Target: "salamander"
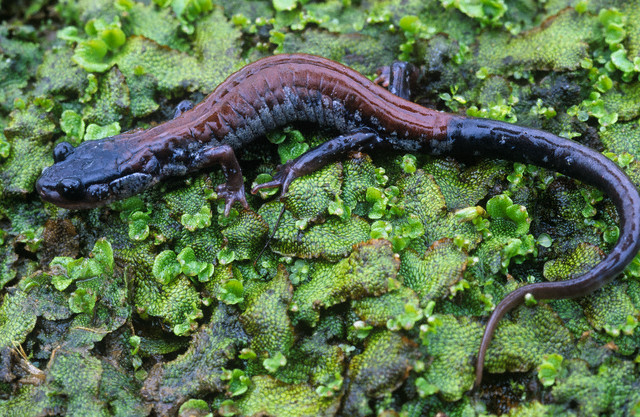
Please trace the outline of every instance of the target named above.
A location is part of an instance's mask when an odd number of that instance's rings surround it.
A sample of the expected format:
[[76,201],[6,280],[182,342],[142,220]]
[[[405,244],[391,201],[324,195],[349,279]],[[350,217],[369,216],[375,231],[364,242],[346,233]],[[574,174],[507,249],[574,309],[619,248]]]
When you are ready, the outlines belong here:
[[64,141],[54,149],[54,165],[45,169],[35,186],[43,200],[71,209],[91,208],[133,195],[170,177],[181,176],[218,164],[222,166],[227,181],[217,188],[219,196],[225,199],[225,215],[236,201],[247,209],[241,168],[233,152],[247,147],[273,129],[296,122],[311,122],[334,131],[339,135],[280,167],[272,181],[255,187],[252,192],[269,187],[280,187],[283,196],[294,179],[312,172],[352,151],[368,151],[381,148],[439,155],[492,157],[541,166],[590,184],[605,192],[616,206],[620,217],[619,238],[609,254],[595,267],[581,276],[563,281],[535,283],[523,286],[510,293],[498,304],[488,320],[480,346],[476,366],[476,385],[481,381],[486,352],[500,318],[530,295],[538,299],[557,299],[579,297],[597,290],[622,272],[640,250],[640,196],[636,187],[616,164],[598,152],[573,141],[542,131],[498,121],[466,117],[428,109],[396,95],[352,69],[325,58],[302,54],[284,54],[265,58],[249,64],[230,76],[199,104],[171,120],[147,130],[135,130],[100,140],[83,142],[75,148]]

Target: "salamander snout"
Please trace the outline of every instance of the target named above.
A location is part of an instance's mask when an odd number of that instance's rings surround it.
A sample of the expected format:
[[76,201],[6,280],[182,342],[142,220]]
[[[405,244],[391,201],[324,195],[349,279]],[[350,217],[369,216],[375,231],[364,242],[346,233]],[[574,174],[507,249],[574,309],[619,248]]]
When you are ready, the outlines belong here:
[[80,179],[75,177],[69,177],[56,181],[50,181],[46,175],[42,175],[38,180],[36,184],[36,189],[39,195],[46,201],[66,207],[75,208],[74,206],[85,198],[85,190],[84,185]]

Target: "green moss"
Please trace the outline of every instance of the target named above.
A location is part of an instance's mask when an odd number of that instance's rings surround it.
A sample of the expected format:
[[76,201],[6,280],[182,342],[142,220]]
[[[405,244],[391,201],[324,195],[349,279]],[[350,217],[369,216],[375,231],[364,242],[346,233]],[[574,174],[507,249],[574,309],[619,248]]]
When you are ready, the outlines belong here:
[[450,159],[441,160],[433,159],[424,166],[425,171],[433,176],[446,202],[446,207],[450,210],[456,210],[475,205],[486,196],[489,188],[495,183],[496,179],[505,176],[505,166],[495,161],[479,163],[462,170],[459,163]]
[[327,308],[350,299],[357,299],[371,295],[379,295],[388,291],[391,282],[396,276],[399,265],[399,260],[392,250],[390,243],[385,240],[373,240],[368,242],[358,245],[350,256],[331,267],[322,267],[313,273],[310,281],[300,286],[295,292],[293,298],[300,319],[306,320],[314,324],[318,318],[318,309]]
[[247,297],[246,307],[240,319],[251,340],[251,347],[260,359],[274,356],[278,353],[287,354],[294,342],[293,328],[287,312],[292,296],[292,288],[284,268],[279,268],[278,273],[270,282],[259,289],[255,289],[251,295]]
[[589,369],[587,363],[580,361],[573,361],[568,364],[565,374],[552,390],[553,399],[559,403],[563,403],[567,406],[572,403],[571,408],[577,408],[579,415],[592,415],[605,414],[613,416],[621,416],[628,415],[629,411],[636,407],[640,399],[636,389],[637,381],[633,375],[633,364],[612,358],[603,362],[594,375]]
[[586,244],[579,244],[575,250],[563,257],[552,260],[545,264],[544,273],[545,277],[551,281],[555,281],[572,277],[576,277],[585,273],[603,259],[603,254],[601,250],[594,246]]
[[559,407],[554,407],[553,405],[543,404],[537,401],[533,401],[530,403],[522,404],[517,407],[511,409],[509,415],[513,417],[526,417],[549,416],[558,415],[558,413],[568,412],[568,410],[559,409]]
[[[184,51],[188,48],[188,44],[185,39],[181,37],[180,22],[172,12],[170,8],[157,8],[150,4],[145,4],[137,2],[130,2],[130,7],[126,8],[127,13],[123,22],[123,28],[127,33],[144,37],[173,49]],[[162,21],[162,25],[157,23]]]
[[7,197],[11,195],[23,195],[33,190],[35,183],[43,168],[51,164],[50,147],[41,145],[51,139],[56,129],[50,109],[42,106],[39,102],[29,102],[24,109],[15,110],[11,113],[9,122],[4,131],[6,137],[11,146],[8,158],[1,163],[0,170],[0,195]]
[[415,354],[411,342],[396,333],[385,330],[381,330],[372,334],[367,340],[364,351],[352,358],[347,372],[349,384],[346,388],[346,396],[344,404],[344,413],[353,416],[360,416],[369,415],[372,411],[368,404],[370,398],[374,398],[384,396],[398,388],[406,378],[411,367],[411,363]]
[[525,307],[518,308],[514,314],[515,322],[502,321],[497,330],[491,345],[488,351],[485,366],[490,372],[523,372],[542,362],[544,355],[552,353],[557,353],[563,356],[572,349],[573,337],[560,320],[547,305],[533,309]]
[[334,200],[336,195],[340,192],[341,182],[342,168],[341,164],[331,164],[326,167],[293,182],[288,192],[283,201],[287,210],[297,219],[313,219],[324,213],[330,202]]
[[227,241],[227,247],[235,253],[236,260],[255,260],[263,246],[265,237],[268,232],[268,226],[262,217],[253,211],[243,211],[230,225],[221,231],[221,233]]
[[0,28],[0,81],[0,112],[4,116],[13,109],[14,99],[23,99],[23,89],[28,86],[29,79],[35,75],[37,66],[42,56],[42,51],[39,45],[34,42],[37,38],[29,35],[28,29],[23,31],[17,28],[13,31],[10,24],[3,24]]
[[8,401],[0,401],[0,413],[7,416],[35,416],[50,413],[52,409],[70,416],[82,416],[105,415],[121,417],[130,416],[147,416],[150,408],[144,405],[139,395],[134,393],[140,388],[133,380],[111,363],[94,358],[83,353],[59,349],[51,359],[45,380],[40,384],[27,385],[16,395]]
[[[480,36],[477,61],[478,67],[486,67],[495,72],[507,72],[531,70],[573,70],[579,68],[580,61],[588,57],[588,44],[594,37],[594,23],[591,16],[587,14],[579,14],[570,8],[561,12],[543,25],[514,37],[508,34],[489,31]],[[547,46],[540,49],[540,45]]]
[[252,385],[248,392],[236,405],[242,415],[276,415],[284,417],[321,417],[334,415],[339,405],[339,400],[335,398],[324,398],[317,394],[313,388],[306,384],[285,384],[267,375],[262,376],[256,376],[252,378]]
[[32,306],[27,303],[28,296],[23,290],[14,295],[6,295],[0,308],[0,346],[4,348],[13,347],[13,343],[21,343],[33,329],[36,323],[37,315]]
[[463,274],[467,264],[467,257],[465,253],[457,248],[450,239],[444,239],[434,243],[422,256],[412,250],[406,250],[401,257],[400,275],[404,280],[404,285],[416,291],[420,298],[421,305],[425,305],[431,299],[444,297],[450,293],[450,288],[463,278]]
[[351,208],[353,213],[359,215],[365,214],[365,207],[361,202],[365,200],[366,192],[367,189],[376,185],[375,176],[375,168],[370,157],[365,154],[357,154],[343,162],[343,181],[341,198],[343,199],[345,205]]
[[17,288],[10,294],[5,295],[3,302],[0,308],[0,348],[14,347],[14,343],[23,343],[34,328],[38,317],[53,321],[68,319],[71,315],[67,298],[49,284],[50,279],[49,275],[39,274],[32,277],[22,278]]
[[[34,202],[33,184],[42,167],[51,163],[50,151],[55,141],[97,137],[101,133],[148,126],[170,118],[175,103],[186,95],[197,101],[235,69],[272,51],[317,53],[343,62],[368,75],[400,55],[423,67],[425,76],[414,91],[418,102],[434,108],[511,120],[570,136],[594,148],[603,147],[640,184],[640,163],[623,154],[637,155],[637,74],[628,66],[638,54],[637,2],[508,1],[506,10],[468,9],[474,2],[457,2],[458,10],[446,9],[441,1],[319,2],[272,2],[229,2],[209,11],[210,2],[186,2],[82,1],[52,3],[55,19],[35,29],[16,21],[0,28],[2,90],[0,100],[0,248],[0,348],[20,344],[40,385],[21,387],[16,380],[0,383],[0,415],[86,414],[99,415],[174,415],[182,404],[206,403],[214,413],[288,415],[445,414],[455,416],[504,413],[511,406],[510,415],[611,414],[637,409],[635,356],[640,342],[636,327],[640,293],[633,267],[624,283],[616,282],[589,297],[518,309],[502,321],[487,355],[487,372],[521,372],[550,364],[545,355],[553,352],[565,358],[541,393],[546,404],[530,400],[527,375],[499,377],[518,400],[504,400],[485,377],[487,395],[468,395],[484,317],[506,293],[528,282],[565,279],[589,269],[612,246],[618,217],[612,204],[589,187],[524,164],[377,153],[355,154],[295,182],[283,201],[264,202],[248,195],[251,210],[235,210],[225,219],[213,191],[224,180],[218,167],[207,174],[167,182],[130,200],[96,210],[73,212]],[[303,134],[280,146],[255,144],[240,162],[249,181],[275,169],[279,157],[296,155],[332,136],[295,125]],[[96,240],[105,235],[113,247],[113,270],[89,253]],[[165,280],[153,267],[158,254],[171,252],[178,269]],[[50,259],[63,253],[81,272],[50,270]],[[6,348],[2,354],[2,375],[24,375]],[[276,233],[256,267],[253,263],[274,228]],[[106,71],[92,75],[72,62],[75,53],[86,68]],[[601,8],[620,7],[610,18],[599,17]],[[104,46],[104,56],[92,56],[91,42]],[[283,205],[286,209],[278,228],[275,223]],[[616,345],[616,360],[607,359]]]
[[[300,222],[286,210],[270,243],[271,250],[282,255],[295,256],[302,258],[315,258],[320,257],[330,260],[337,260],[347,255],[351,250],[352,246],[369,239],[369,224],[355,215],[344,220],[335,217],[331,217],[323,223],[307,225],[305,221]],[[273,230],[281,208],[282,203],[274,202],[263,205],[258,212],[266,221]]]
[[36,94],[62,95],[74,97],[81,97],[88,83],[86,71],[74,64],[70,65],[71,61],[72,51],[67,48],[60,47],[56,49],[50,50],[45,52],[42,62],[37,70],[37,75]]
[[19,258],[17,254],[14,251],[10,244],[0,245],[0,259],[3,261],[0,261],[0,290],[17,275],[17,271],[14,266],[14,264]]
[[21,416],[30,417],[35,417],[42,414],[55,407],[64,407],[65,403],[63,397],[51,397],[47,395],[47,386],[26,385],[8,400],[0,400],[0,411],[9,417],[17,417]]
[[180,404],[190,397],[198,396],[204,393],[221,392],[225,389],[225,383],[221,380],[225,368],[233,357],[244,340],[241,334],[236,332],[237,326],[231,325],[227,322],[230,318],[228,310],[222,305],[215,313],[210,323],[194,334],[187,350],[173,360],[156,364],[150,371],[141,390],[143,396],[153,403],[155,408],[163,413],[175,412]]
[[49,376],[51,386],[55,389],[56,395],[66,396],[68,400],[67,407],[67,413],[71,415],[78,415],[82,412],[85,415],[95,415],[99,413],[101,408],[98,402],[96,402],[102,370],[100,361],[91,357],[83,357],[83,355],[73,352],[57,352]]
[[603,95],[605,109],[609,112],[614,112],[618,114],[618,120],[623,121],[635,120],[640,113],[637,108],[637,104],[640,99],[640,82],[635,82],[630,84],[621,84],[618,89],[612,89]]
[[122,74],[118,69],[114,67],[100,80],[97,94],[93,96],[92,100],[85,106],[83,114],[83,120],[87,123],[93,123],[103,126],[115,122],[119,122],[130,110],[130,102],[129,89]]
[[[397,35],[385,33],[379,33],[375,36],[371,35],[361,34],[338,35],[308,28],[301,37],[293,36],[287,36],[282,45],[282,52],[287,53],[303,52],[318,55],[332,59],[341,61],[359,71],[366,73],[373,73],[381,63],[392,62],[396,57],[397,44],[401,41]],[[366,60],[361,58],[366,56]]]
[[628,318],[636,318],[639,312],[637,308],[627,294],[623,285],[617,286],[608,286],[599,291],[584,297],[580,302],[584,310],[585,315],[591,326],[597,330],[603,330],[612,336],[619,336],[624,330],[626,333],[633,332],[633,328],[629,329],[624,329],[628,324]]
[[634,23],[638,21],[638,2],[634,0],[635,1],[625,2],[621,6],[622,12],[626,17],[627,21],[632,24],[627,24],[625,28],[628,35],[627,45],[629,50],[629,55],[631,58],[640,56],[640,27]]
[[424,334],[423,341],[428,354],[432,359],[422,376],[427,383],[434,386],[441,396],[448,401],[460,399],[463,393],[470,388],[474,380],[472,364],[468,361],[468,357],[475,354],[481,338],[482,329],[479,325],[464,318],[457,319],[449,315],[437,316],[437,325],[433,331]]
[[199,295],[193,287],[190,280],[184,276],[179,276],[176,280],[166,285],[155,284],[143,278],[137,284],[137,289],[134,297],[134,301],[140,313],[146,315],[162,317],[167,323],[172,326],[177,333],[185,333],[181,329],[180,331],[174,326],[187,326],[186,331],[193,330],[197,326],[195,319],[201,317],[200,305],[201,301]]
[[619,154],[626,152],[637,158],[640,157],[640,152],[637,150],[640,149],[640,132],[638,124],[635,120],[631,122],[623,123],[617,123],[614,125],[609,127],[602,133],[601,138],[603,143],[609,151]]
[[183,53],[177,50],[165,48],[148,39],[141,37],[131,37],[123,47],[117,60],[118,65],[128,82],[139,81],[140,72],[153,76],[161,93],[171,95],[187,87],[191,90],[211,91],[233,69],[238,67],[237,61],[233,59],[236,42],[239,34],[224,17],[220,11],[216,10],[200,23],[196,28],[194,44],[195,55]]
[[419,309],[419,299],[416,293],[408,287],[402,287],[397,290],[389,292],[376,297],[367,297],[357,300],[351,301],[351,307],[353,311],[360,319],[371,325],[379,327],[387,326],[388,321],[393,319],[405,313],[407,306],[415,310]]

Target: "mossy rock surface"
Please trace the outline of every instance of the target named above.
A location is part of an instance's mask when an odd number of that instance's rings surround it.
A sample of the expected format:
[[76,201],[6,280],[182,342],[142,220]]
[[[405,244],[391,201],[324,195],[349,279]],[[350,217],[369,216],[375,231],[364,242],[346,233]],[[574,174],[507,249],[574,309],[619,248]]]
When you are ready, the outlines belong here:
[[[421,67],[423,74],[414,89],[414,101],[439,110],[512,122],[566,136],[606,154],[640,185],[640,78],[640,1],[522,1],[374,0],[366,2],[261,0],[241,2],[195,1],[79,0],[29,3],[28,8],[7,4],[0,30],[0,362],[0,415],[167,416],[206,413],[245,416],[350,416],[599,415],[626,416],[640,413],[637,358],[639,349],[640,269],[636,260],[618,279],[584,298],[549,302],[533,299],[501,320],[486,357],[484,384],[473,392],[474,363],[487,316],[510,291],[532,282],[559,281],[582,274],[602,259],[615,243],[620,219],[612,203],[596,189],[542,168],[489,159],[437,157],[418,152],[351,153],[296,181],[281,200],[275,192],[247,196],[248,210],[236,205],[227,218],[215,189],[225,178],[219,167],[210,167],[196,175],[170,180],[125,201],[92,210],[65,210],[39,200],[34,185],[43,168],[53,163],[52,150],[58,142],[78,143],[134,129],[145,129],[169,120],[181,99],[200,101],[228,76],[251,61],[276,53],[313,53],[339,61],[374,79],[377,69],[399,58]],[[247,190],[266,174],[273,175],[282,158],[313,147],[336,136],[314,126],[294,124],[238,152]]]

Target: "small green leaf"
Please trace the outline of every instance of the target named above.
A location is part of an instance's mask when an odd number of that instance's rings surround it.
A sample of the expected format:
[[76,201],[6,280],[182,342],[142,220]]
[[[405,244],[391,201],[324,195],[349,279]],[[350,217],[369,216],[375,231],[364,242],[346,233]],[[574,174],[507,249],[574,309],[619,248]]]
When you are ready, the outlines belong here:
[[109,274],[113,274],[114,263],[113,250],[110,243],[106,239],[102,238],[97,240],[91,253],[94,258],[98,263],[104,267],[104,272]]
[[217,299],[229,305],[238,304],[244,300],[243,296],[244,290],[242,282],[236,279],[230,279],[222,284],[220,287],[220,290],[217,296]]
[[302,282],[303,282],[307,279],[309,272],[309,264],[303,260],[299,259],[291,266],[291,270],[289,278],[293,285],[297,285]]
[[610,244],[614,244],[618,240],[619,236],[619,229],[617,226],[613,226],[606,229],[603,234],[603,238],[606,243]]
[[587,0],[581,0],[576,3],[574,7],[577,13],[582,14],[588,11],[588,5],[589,1]]
[[321,385],[316,388],[316,392],[319,396],[324,397],[332,397],[341,391],[344,380],[341,374],[336,371],[332,379],[328,380],[324,385]]
[[280,368],[286,365],[287,361],[286,357],[279,351],[274,357],[265,359],[262,364],[269,373],[274,373]]
[[200,209],[198,213],[191,215],[186,213],[181,216],[181,224],[190,231],[193,231],[207,227],[211,225],[212,212],[208,204],[204,204]]
[[410,154],[405,154],[407,155],[404,155],[401,162],[401,166],[404,172],[408,173],[409,174],[413,174],[416,170],[417,161],[415,156]]
[[303,154],[309,150],[309,145],[305,142],[301,143],[296,141],[287,141],[278,146],[278,151],[282,164],[285,164],[287,161],[295,159]]
[[129,217],[129,229],[128,234],[130,239],[137,241],[142,241],[146,239],[149,235],[150,229],[149,227],[150,217],[147,213],[140,211],[134,211]]
[[133,355],[137,355],[140,347],[141,346],[141,342],[142,340],[140,336],[134,335],[129,338],[129,344],[132,348],[131,353]]
[[198,274],[204,267],[202,262],[197,261],[196,256],[194,250],[190,247],[186,247],[177,255],[177,259],[181,266],[182,273],[188,276],[194,276]]
[[71,295],[69,299],[69,306],[71,311],[75,313],[81,313],[92,314],[97,299],[96,295],[86,289],[82,288],[77,288]]
[[513,204],[512,200],[508,196],[501,194],[491,198],[491,199],[487,201],[486,208],[487,213],[492,217],[501,218],[507,218],[506,209]]
[[201,282],[208,282],[213,274],[215,269],[213,264],[211,263],[205,263],[205,268],[200,271],[197,276],[198,276],[198,281]]
[[634,65],[627,57],[625,49],[619,49],[611,54],[611,60],[615,66],[615,67],[625,73],[629,73],[634,71]]
[[[260,189],[258,192],[262,199],[266,199],[274,195],[279,192],[279,187],[272,187],[274,188]],[[254,186],[272,181],[273,177],[269,174],[263,173],[257,176],[252,186]]]
[[103,72],[110,68],[113,65],[110,63],[102,62],[108,51],[108,46],[102,39],[89,39],[81,42],[77,45],[72,58],[76,63],[89,72]]
[[234,369],[230,371],[223,369],[223,373],[221,377],[222,380],[228,381],[228,392],[231,393],[231,396],[236,396],[244,394],[247,390],[251,383],[251,379],[247,376],[243,370],[239,369]]
[[412,15],[405,15],[400,19],[399,24],[400,27],[403,31],[415,34],[419,32],[420,28],[422,25],[418,16]]
[[273,6],[276,11],[288,11],[292,10],[296,8],[298,3],[298,0],[272,0],[272,2]]
[[548,234],[544,233],[543,233],[539,235],[536,243],[541,246],[547,248],[551,247],[551,246],[553,242],[551,238]]
[[402,329],[409,330],[413,328],[417,322],[418,322],[424,317],[422,309],[412,304],[405,304],[403,313],[387,321],[387,329],[394,331],[398,331]]
[[247,360],[254,360],[257,358],[257,354],[252,349],[248,348],[243,348],[238,356],[240,359]]
[[59,291],[63,291],[70,286],[73,281],[72,279],[64,275],[54,275],[51,277],[51,281],[55,288]]
[[601,74],[598,78],[597,82],[594,84],[594,88],[603,93],[609,90],[613,87],[613,82],[609,76],[605,74]]
[[235,252],[227,247],[225,247],[217,253],[217,258],[220,264],[222,265],[226,265],[231,263],[236,259]]
[[109,50],[116,50],[122,46],[126,41],[126,36],[124,32],[118,27],[111,27],[101,32],[100,37],[105,43]]
[[538,378],[545,387],[552,386],[562,370],[563,357],[557,354],[545,355],[544,360],[538,369]]
[[80,140],[83,138],[85,128],[85,124],[83,120],[81,115],[71,110],[64,110],[61,116],[60,123],[61,130],[62,129],[68,137]]
[[376,220],[371,226],[370,238],[375,239],[380,239],[378,238],[388,239],[393,230],[393,226],[390,222],[382,220]]
[[107,137],[114,136],[120,133],[121,128],[118,122],[115,122],[108,125],[100,126],[95,124],[91,124],[87,127],[85,135],[85,140],[92,140],[101,139]]
[[418,395],[422,398],[436,394],[440,389],[435,385],[427,382],[424,377],[420,377],[416,379],[415,384],[417,389]]
[[272,143],[278,145],[283,143],[287,138],[287,136],[285,132],[277,130],[278,131],[268,132],[266,135],[267,139]]
[[353,326],[356,331],[356,337],[360,339],[364,339],[368,337],[368,336],[374,327],[361,320],[360,320],[353,322]]
[[214,270],[213,264],[205,262],[197,261],[194,250],[190,247],[186,247],[177,255],[177,259],[181,266],[182,273],[183,273],[187,276],[198,276],[199,282],[205,282],[209,280]]
[[177,259],[177,255],[172,250],[165,250],[158,254],[155,259],[152,269],[152,273],[158,282],[165,285],[173,281],[179,274],[181,270],[181,266]]
[[225,400],[221,402],[218,408],[218,412],[221,416],[226,417],[231,417],[235,416],[240,413],[239,412],[237,407],[234,401],[230,399],[229,400]]
[[62,29],[57,32],[56,36],[60,39],[71,42],[80,42],[84,40],[79,34],[78,28],[73,26],[69,26]]

